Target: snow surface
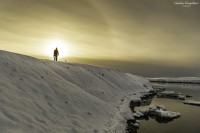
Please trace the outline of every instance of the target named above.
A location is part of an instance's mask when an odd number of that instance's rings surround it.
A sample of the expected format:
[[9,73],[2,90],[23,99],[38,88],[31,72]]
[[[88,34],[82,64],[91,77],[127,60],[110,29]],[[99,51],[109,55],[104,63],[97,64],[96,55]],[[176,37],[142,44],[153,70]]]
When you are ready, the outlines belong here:
[[160,110],[156,110],[157,115],[162,118],[165,118],[172,119],[180,117],[182,115],[178,112],[167,111],[160,109],[159,109]]
[[200,106],[200,101],[189,100],[185,100],[184,103],[185,104],[197,105]]
[[158,98],[163,97],[177,98],[181,100],[185,100],[186,98],[186,96],[185,96],[180,93],[179,93],[172,91],[161,91],[163,92],[158,92],[157,95]]
[[[168,111],[164,105],[153,105],[147,109],[139,110],[140,114],[141,113],[139,117],[138,118],[148,114],[153,114],[162,118],[172,119],[180,117],[182,115],[178,112],[176,112]],[[138,114],[138,110],[136,113],[133,114]]]
[[178,112],[176,112],[168,111],[164,105],[151,105],[153,106],[148,107],[150,108],[144,109],[137,111],[133,114],[134,118],[139,119],[137,118],[142,118],[144,116],[152,115],[160,117],[164,119],[174,119],[179,117],[182,115]]
[[131,99],[139,96],[140,92],[145,92],[153,89],[148,81],[141,77],[106,68],[88,65],[57,62],[46,60],[41,60],[27,56],[4,51],[0,51],[0,133],[80,133],[115,132],[120,133],[125,132],[126,120],[132,118],[133,118],[129,105]]

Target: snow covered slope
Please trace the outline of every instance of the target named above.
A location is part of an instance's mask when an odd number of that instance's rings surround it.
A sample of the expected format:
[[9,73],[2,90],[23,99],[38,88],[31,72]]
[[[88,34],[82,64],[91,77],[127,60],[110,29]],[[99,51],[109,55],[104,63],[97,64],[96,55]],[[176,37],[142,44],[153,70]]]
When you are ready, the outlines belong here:
[[86,133],[109,132],[123,132],[125,129],[126,119],[131,117],[130,110],[128,107],[129,101],[142,91],[148,91],[152,89],[149,82],[141,77],[136,76],[124,73],[111,69],[86,65],[57,62],[45,60],[41,60],[31,57],[4,51],[0,51],[0,133]]

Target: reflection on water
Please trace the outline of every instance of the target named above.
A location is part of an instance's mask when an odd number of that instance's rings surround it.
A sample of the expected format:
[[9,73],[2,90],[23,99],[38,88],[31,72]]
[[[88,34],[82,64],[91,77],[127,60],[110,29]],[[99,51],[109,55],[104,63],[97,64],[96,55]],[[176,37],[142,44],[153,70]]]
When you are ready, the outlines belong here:
[[[161,120],[158,118],[146,118],[145,120],[141,120],[140,129],[136,131],[139,133],[178,133],[176,132],[185,133],[199,133],[200,131],[200,125],[199,127],[200,119],[200,108],[199,106],[195,106],[183,104],[183,101],[174,99],[156,98],[155,97],[152,101],[151,105],[164,105],[168,110],[172,110],[176,112],[180,112],[181,114],[181,118],[173,120],[174,121],[165,121]],[[193,97],[187,99],[195,100],[200,101],[200,85],[194,84],[196,85],[190,84],[168,84],[170,83],[165,84],[161,84],[155,83],[157,84],[153,84],[153,86],[162,87],[166,88],[166,90],[179,92],[185,95],[190,95]],[[135,110],[138,110],[142,108],[148,108],[145,106],[141,107],[136,107]],[[137,133],[135,132],[129,132],[132,133]]]

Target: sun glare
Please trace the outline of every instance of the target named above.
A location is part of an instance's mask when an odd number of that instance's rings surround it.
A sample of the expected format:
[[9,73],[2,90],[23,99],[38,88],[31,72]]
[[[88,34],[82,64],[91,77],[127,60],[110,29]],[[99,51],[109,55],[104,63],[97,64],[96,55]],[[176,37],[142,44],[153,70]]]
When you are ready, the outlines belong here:
[[59,54],[59,58],[63,58],[64,57],[69,56],[70,53],[68,52],[70,51],[69,48],[69,44],[61,40],[51,40],[47,41],[45,48],[45,54],[50,57],[53,57],[53,53],[56,47],[57,49],[58,47]]

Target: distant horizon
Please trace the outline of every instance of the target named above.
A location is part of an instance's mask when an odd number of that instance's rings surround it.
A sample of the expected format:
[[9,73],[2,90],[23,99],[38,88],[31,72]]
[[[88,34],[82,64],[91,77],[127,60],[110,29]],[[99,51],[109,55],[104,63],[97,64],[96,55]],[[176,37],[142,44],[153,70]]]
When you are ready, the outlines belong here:
[[[134,75],[142,76],[148,78],[165,78],[170,77],[174,78],[185,77],[200,77],[199,73],[200,73],[199,67],[190,66],[186,67],[174,66],[166,66],[159,64],[153,63],[153,62],[150,64],[143,62],[134,62],[122,60],[101,59],[87,58],[71,57],[68,57],[64,58],[58,58],[58,61],[63,62],[72,63],[76,63],[92,65],[103,67],[111,68],[114,69],[119,70],[126,73],[130,73]],[[39,57],[31,55],[21,54],[23,53],[18,53],[10,51],[6,51],[9,52],[10,52],[23,55],[32,57],[43,60],[52,60],[53,62],[53,56],[52,58],[48,57]]]

